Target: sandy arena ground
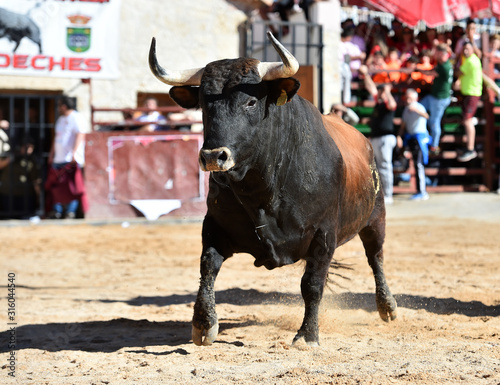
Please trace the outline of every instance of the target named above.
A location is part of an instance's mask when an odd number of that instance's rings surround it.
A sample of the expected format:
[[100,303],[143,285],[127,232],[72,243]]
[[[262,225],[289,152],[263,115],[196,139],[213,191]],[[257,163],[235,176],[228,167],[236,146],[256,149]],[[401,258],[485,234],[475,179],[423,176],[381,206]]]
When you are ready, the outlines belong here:
[[[354,265],[354,271],[343,272],[350,280],[336,279],[340,286],[325,292],[320,321],[320,347],[290,346],[291,342],[302,321],[303,309],[299,286],[303,264],[269,271],[253,267],[253,258],[247,255],[237,255],[225,263],[216,284],[216,298],[221,330],[217,341],[211,347],[196,347],[190,340],[192,311],[198,286],[201,223],[174,223],[164,220],[152,223],[137,219],[128,223],[48,222],[37,224],[6,222],[0,226],[0,299],[0,384],[35,384],[309,384],[500,384],[500,196],[492,194],[433,195],[428,202],[408,202],[400,197],[388,211],[385,270],[389,285],[399,304],[399,318],[394,322],[384,323],[376,313],[373,278],[358,237],[337,251],[336,257]],[[15,334],[10,333],[8,315],[8,273],[15,273]],[[9,342],[12,334],[17,348],[14,368],[9,365]]]

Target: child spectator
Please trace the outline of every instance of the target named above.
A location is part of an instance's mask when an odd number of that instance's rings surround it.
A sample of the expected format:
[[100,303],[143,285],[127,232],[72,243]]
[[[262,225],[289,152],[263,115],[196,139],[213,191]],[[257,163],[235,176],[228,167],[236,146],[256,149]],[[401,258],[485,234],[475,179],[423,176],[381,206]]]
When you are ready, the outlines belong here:
[[419,81],[421,77],[420,73],[416,71],[418,65],[420,61],[417,56],[412,56],[405,62],[404,67],[405,71],[401,73],[400,82],[410,86],[416,81]]
[[[389,53],[386,62],[386,66],[388,70],[395,70],[399,71],[401,67],[401,61],[399,57],[399,51],[394,47],[390,47],[389,49]],[[394,83],[398,83],[400,80],[401,75],[400,72],[389,72],[388,74],[390,81]]]
[[[432,64],[431,63],[431,59],[432,51],[428,49],[425,49],[421,52],[420,63],[416,65],[416,68],[421,71],[430,71],[434,68]],[[420,79],[423,83],[430,84],[433,82],[433,76],[432,76],[425,72],[420,72],[419,77],[419,81]]]
[[383,54],[380,50],[373,53],[373,60],[369,68],[369,72],[374,74],[372,78],[375,83],[386,83],[390,82],[389,76],[387,72],[381,71],[387,69],[387,65]]
[[429,135],[427,129],[427,120],[429,117],[424,106],[418,102],[418,92],[414,89],[410,88],[405,92],[406,100],[406,105],[402,115],[402,121],[397,139],[397,144],[399,148],[403,148],[403,144],[407,143],[411,151],[415,167],[417,186],[417,193],[410,198],[412,200],[426,200],[430,198],[426,190],[425,168],[424,165],[428,163],[428,145],[430,141]]

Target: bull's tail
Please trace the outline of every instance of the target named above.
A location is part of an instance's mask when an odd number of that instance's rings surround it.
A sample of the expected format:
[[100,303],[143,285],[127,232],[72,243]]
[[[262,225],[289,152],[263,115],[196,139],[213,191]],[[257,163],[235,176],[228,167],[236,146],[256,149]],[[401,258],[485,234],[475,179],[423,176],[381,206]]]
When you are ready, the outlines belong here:
[[331,290],[331,285],[334,285],[338,287],[343,289],[347,289],[347,288],[338,283],[335,279],[337,277],[341,278],[345,280],[350,280],[350,278],[340,273],[338,270],[342,269],[345,270],[354,270],[353,265],[349,264],[333,259],[332,259],[326,282],[327,288]]

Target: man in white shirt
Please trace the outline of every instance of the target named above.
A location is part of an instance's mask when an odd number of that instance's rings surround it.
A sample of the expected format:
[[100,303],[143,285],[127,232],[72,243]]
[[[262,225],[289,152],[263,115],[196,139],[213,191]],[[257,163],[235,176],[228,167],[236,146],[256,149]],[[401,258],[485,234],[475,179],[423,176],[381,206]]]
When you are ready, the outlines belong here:
[[[64,95],[58,102],[59,117],[56,122],[54,139],[51,150],[49,154],[48,162],[52,169],[58,171],[66,167],[71,164],[77,167],[83,167],[84,161],[84,141],[85,135],[83,129],[82,118],[80,114],[75,110],[76,104],[74,99]],[[52,217],[56,219],[62,218],[65,210],[65,216],[68,218],[75,218],[79,203],[79,200],[74,197],[67,202],[53,202],[53,210]]]

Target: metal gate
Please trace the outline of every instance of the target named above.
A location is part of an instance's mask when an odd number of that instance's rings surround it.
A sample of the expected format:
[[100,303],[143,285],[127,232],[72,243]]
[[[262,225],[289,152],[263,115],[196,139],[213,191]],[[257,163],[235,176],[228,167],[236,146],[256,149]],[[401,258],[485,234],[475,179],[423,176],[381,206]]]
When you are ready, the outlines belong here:
[[281,60],[269,41],[266,36],[266,32],[271,28],[277,31],[276,36],[280,41],[297,59],[302,67],[306,65],[316,67],[317,74],[316,78],[317,102],[317,106],[320,111],[324,113],[323,106],[323,30],[322,25],[314,23],[299,23],[276,21],[252,21],[246,23],[246,33],[245,56],[255,58],[261,61],[279,61]]
[[0,154],[0,165],[4,167],[0,168],[0,219],[23,219],[35,216],[43,216],[45,212],[45,193],[43,187],[47,172],[47,160],[51,147],[57,111],[57,101],[58,95],[12,94],[0,94],[0,120],[7,120],[10,126],[6,132],[9,138],[9,151]]

